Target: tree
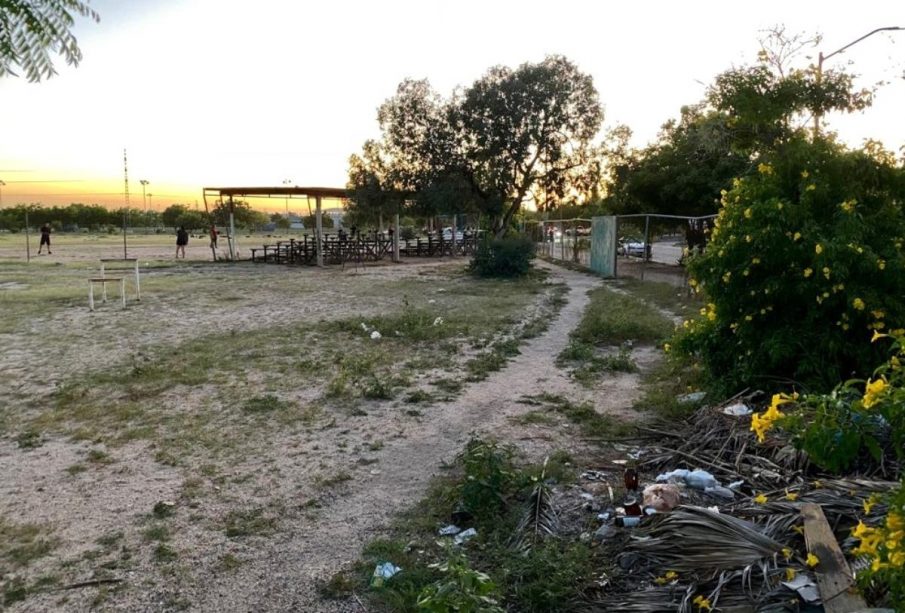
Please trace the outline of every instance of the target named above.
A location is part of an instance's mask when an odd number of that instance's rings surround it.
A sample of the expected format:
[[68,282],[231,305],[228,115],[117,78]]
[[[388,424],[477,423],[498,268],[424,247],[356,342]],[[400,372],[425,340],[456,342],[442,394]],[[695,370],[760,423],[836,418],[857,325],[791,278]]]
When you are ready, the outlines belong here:
[[554,55],[537,64],[526,63],[516,69],[497,66],[456,97],[446,100],[433,91],[427,81],[406,80],[398,87],[397,94],[382,105],[377,113],[383,138],[375,143],[366,143],[363,155],[350,159],[350,187],[369,208],[415,202],[416,212],[426,214],[476,211],[488,216],[496,233],[504,233],[521,207],[534,196],[535,189],[550,197],[562,198],[576,190],[589,190],[600,175],[592,143],[601,125],[602,111],[591,79],[565,58]]
[[452,108],[451,114],[462,148],[463,175],[471,180],[493,218],[493,228],[498,233],[504,232],[534,187],[561,198],[571,189],[581,186],[585,178],[595,170],[592,142],[599,130],[603,116],[597,93],[590,76],[580,72],[574,64],[560,56],[552,56],[537,64],[526,63],[515,70],[504,67],[494,68],[465,91],[461,101]]
[[37,82],[44,78],[49,78],[56,74],[51,58],[51,53],[61,54],[68,64],[75,66],[82,60],[82,54],[76,39],[71,30],[77,15],[99,21],[99,15],[83,0],[0,0],[0,78],[8,75],[17,76],[15,68],[20,67],[29,81]]

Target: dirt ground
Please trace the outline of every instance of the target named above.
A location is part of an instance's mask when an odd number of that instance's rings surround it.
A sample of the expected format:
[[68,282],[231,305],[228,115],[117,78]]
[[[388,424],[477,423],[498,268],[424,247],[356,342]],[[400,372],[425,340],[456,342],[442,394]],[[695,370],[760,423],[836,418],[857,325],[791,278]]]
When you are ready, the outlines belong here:
[[[211,470],[205,465],[176,466],[152,459],[161,451],[142,439],[107,450],[114,461],[99,460],[90,470],[72,470],[89,462],[93,442],[54,436],[26,453],[12,436],[0,437],[0,518],[49,526],[58,548],[41,562],[48,571],[73,559],[64,580],[11,606],[10,611],[363,611],[360,601],[322,600],[317,586],[356,558],[363,544],[381,533],[392,517],[421,498],[431,477],[455,457],[473,432],[515,443],[529,459],[539,459],[556,448],[580,452],[584,445],[567,425],[517,425],[512,418],[533,408],[518,401],[525,396],[549,393],[592,403],[598,412],[633,418],[632,405],[638,395],[640,373],[609,373],[593,389],[580,386],[554,363],[588,302],[587,291],[602,283],[589,275],[538,262],[553,282],[566,284],[565,304],[543,334],[525,342],[503,369],[464,387],[456,396],[404,411],[394,402],[373,402],[346,423],[318,423],[304,430],[288,428],[239,448],[229,464]],[[187,305],[176,296],[156,295],[151,325],[137,326],[126,319],[137,314],[107,310],[101,319],[82,309],[68,309],[34,322],[34,333],[4,334],[0,382],[15,399],[39,396],[42,388],[70,379],[86,366],[120,365],[136,348],[165,334],[202,336],[299,319],[337,316],[336,292],[354,292],[362,275],[393,284],[462,262],[421,262],[399,266],[378,266],[359,271],[312,271],[303,309],[258,295],[227,305],[229,315],[203,301]],[[80,330],[67,350],[52,356],[42,352],[41,330],[46,328]],[[657,358],[653,348],[636,347],[632,355],[643,373]],[[150,259],[165,257],[161,243],[135,247]],[[376,296],[365,309],[378,312],[390,305],[391,298]],[[188,253],[199,260],[211,254],[195,240]],[[62,243],[51,257],[78,261],[84,256],[65,252]],[[223,283],[234,282],[229,272],[188,270],[188,274],[223,275]],[[114,244],[105,245],[84,260],[116,252]],[[66,588],[98,577],[112,582]],[[280,267],[261,266],[260,275],[279,274]],[[310,401],[302,383],[295,398]],[[166,530],[167,539],[154,537],[154,530]],[[9,245],[2,244],[0,257],[8,256]],[[232,524],[242,537],[228,536]],[[178,391],[168,401],[179,406]],[[130,329],[126,340],[117,330]],[[159,542],[151,555],[145,550]]]

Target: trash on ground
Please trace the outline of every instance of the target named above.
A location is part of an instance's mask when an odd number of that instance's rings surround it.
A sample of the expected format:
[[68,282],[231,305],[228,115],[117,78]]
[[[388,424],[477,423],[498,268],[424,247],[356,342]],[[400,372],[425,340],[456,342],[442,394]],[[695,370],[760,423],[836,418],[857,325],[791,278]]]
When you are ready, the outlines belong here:
[[475,528],[470,528],[461,532],[460,532],[454,537],[454,541],[456,545],[461,545],[468,541],[477,536],[477,532]]
[[440,528],[438,532],[440,536],[452,536],[462,532],[462,529],[457,526],[453,524],[450,524],[441,528]]
[[707,392],[699,391],[682,395],[677,397],[677,402],[681,404],[692,404],[700,402],[705,398]]
[[380,332],[376,330],[375,330],[371,332],[370,337],[373,340],[379,340],[382,336]]
[[386,580],[391,578],[402,570],[402,569],[390,562],[385,562],[376,566],[371,578],[370,585],[373,587],[381,587],[385,584]]
[[751,414],[752,410],[746,405],[742,403],[738,403],[726,407],[722,409],[722,413],[726,415],[735,416],[746,416]]
[[797,592],[800,597],[806,602],[810,604],[818,602],[820,598],[816,583],[805,573],[799,573],[790,581],[783,581],[782,585],[793,591]]
[[680,493],[679,489],[676,485],[669,483],[660,483],[647,486],[642,493],[642,499],[645,507],[650,507],[658,512],[663,513],[670,511],[680,504]]
[[694,489],[703,490],[716,487],[720,485],[719,481],[710,473],[706,471],[698,469],[694,470],[682,469],[678,469],[658,475],[655,480],[658,482],[677,482],[682,483]]

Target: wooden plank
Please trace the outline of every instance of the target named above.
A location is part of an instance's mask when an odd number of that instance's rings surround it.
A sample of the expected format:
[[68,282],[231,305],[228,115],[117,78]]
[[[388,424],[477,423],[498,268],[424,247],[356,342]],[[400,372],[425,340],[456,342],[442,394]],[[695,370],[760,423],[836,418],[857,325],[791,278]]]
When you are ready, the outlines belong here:
[[819,563],[815,570],[817,584],[826,613],[851,613],[867,608],[865,601],[852,590],[855,580],[840,548],[820,506],[813,503],[806,503],[801,505],[801,514],[804,520],[804,535],[808,551],[819,558]]

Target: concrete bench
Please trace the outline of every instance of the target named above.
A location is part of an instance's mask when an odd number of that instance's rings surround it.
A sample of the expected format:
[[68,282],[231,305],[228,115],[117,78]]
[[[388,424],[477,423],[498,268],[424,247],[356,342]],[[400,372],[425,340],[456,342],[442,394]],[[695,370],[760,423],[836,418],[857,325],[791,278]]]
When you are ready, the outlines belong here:
[[89,309],[94,312],[94,288],[95,284],[101,284],[103,288],[103,292],[102,296],[103,302],[106,302],[106,284],[116,282],[120,284],[120,289],[122,308],[126,309],[125,278],[123,277],[94,277],[88,279],[89,285]]

